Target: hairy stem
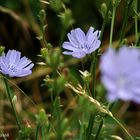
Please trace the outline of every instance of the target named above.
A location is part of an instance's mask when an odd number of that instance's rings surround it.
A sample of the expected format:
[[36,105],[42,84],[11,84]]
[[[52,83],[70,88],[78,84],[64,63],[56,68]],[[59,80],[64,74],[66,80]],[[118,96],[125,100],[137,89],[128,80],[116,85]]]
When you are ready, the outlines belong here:
[[9,87],[8,84],[7,80],[4,78],[3,78],[7,92],[8,97],[12,108],[13,114],[14,116],[19,129],[21,130],[20,122],[19,122],[16,110],[15,111],[14,105],[12,101],[11,92]]
[[113,47],[112,46],[113,32],[114,24],[116,11],[116,7],[114,5],[113,10],[112,16],[111,27],[110,34],[109,47]]

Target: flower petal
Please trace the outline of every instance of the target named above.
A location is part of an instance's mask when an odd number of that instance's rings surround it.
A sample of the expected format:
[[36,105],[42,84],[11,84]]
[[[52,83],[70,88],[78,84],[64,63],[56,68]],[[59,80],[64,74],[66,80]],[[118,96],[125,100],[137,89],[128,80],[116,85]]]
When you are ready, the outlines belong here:
[[85,33],[79,28],[78,28],[73,31],[75,31],[75,35],[77,39],[80,44],[84,44],[85,38]]
[[88,54],[92,53],[94,51],[99,48],[101,43],[100,40],[96,40],[90,47],[89,51],[88,49]]
[[69,42],[64,42],[62,45],[63,48],[69,50],[73,51],[76,50],[80,50],[77,48]]

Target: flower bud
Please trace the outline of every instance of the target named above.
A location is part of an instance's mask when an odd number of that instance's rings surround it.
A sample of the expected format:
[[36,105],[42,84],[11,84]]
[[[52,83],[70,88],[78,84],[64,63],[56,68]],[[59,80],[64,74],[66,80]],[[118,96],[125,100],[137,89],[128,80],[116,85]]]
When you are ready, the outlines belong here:
[[117,7],[121,1],[122,0],[112,0],[112,3],[113,7]]
[[41,126],[47,124],[48,122],[48,118],[46,113],[44,109],[43,108],[38,112],[40,113],[36,116],[37,120],[37,124]]
[[41,21],[45,21],[46,17],[46,13],[45,10],[42,9],[39,13],[39,17]]
[[63,8],[63,4],[62,0],[49,0],[49,4],[50,6],[54,11],[58,12]]
[[61,24],[62,22],[63,27],[67,28],[73,24],[74,22],[73,17],[72,19],[72,14],[71,10],[67,9],[59,15],[59,16],[61,20]]
[[41,51],[41,56],[44,58],[46,58],[48,54],[48,49],[44,48],[42,48]]
[[41,56],[44,58],[46,58],[48,54],[48,49],[44,48],[42,48],[41,51]]
[[50,55],[50,63],[54,71],[55,70],[56,70],[59,65],[60,61],[60,49],[58,48],[56,49],[52,52],[52,55]]
[[81,73],[81,78],[82,76],[83,81],[88,82],[90,81],[91,73],[87,72],[89,71],[84,71],[84,72],[80,70],[79,72]]
[[2,55],[5,49],[5,47],[4,46],[0,46],[0,57]]
[[49,49],[53,48],[53,47],[49,42],[47,45],[48,50]]
[[107,9],[107,7],[106,3],[102,3],[101,6],[101,13],[104,19]]

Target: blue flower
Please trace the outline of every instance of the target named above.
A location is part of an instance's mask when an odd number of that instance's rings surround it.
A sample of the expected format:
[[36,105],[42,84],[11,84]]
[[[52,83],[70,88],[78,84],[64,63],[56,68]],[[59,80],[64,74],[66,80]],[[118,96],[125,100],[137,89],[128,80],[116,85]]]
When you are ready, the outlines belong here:
[[110,48],[105,52],[101,58],[100,67],[100,68],[102,74],[101,79],[104,85],[108,92],[107,97],[109,101],[114,101],[118,99],[121,99],[125,101],[129,101],[131,100],[137,103],[140,103],[140,53],[138,49],[134,48],[129,48],[125,46],[124,46],[117,51],[116,51],[112,48]]
[[94,28],[92,27],[90,27],[86,35],[80,28],[77,28],[73,30],[71,30],[71,32],[67,34],[69,41],[64,42],[62,45],[63,48],[68,50],[69,51],[64,51],[63,54],[68,55],[72,55],[74,57],[78,58],[82,58],[86,56],[86,54],[89,54],[96,50],[98,47],[99,49],[100,43],[101,43],[99,39],[100,34],[100,30],[99,32],[98,30],[94,32]]
[[7,54],[5,55],[4,53],[0,58],[0,71],[2,74],[9,75],[11,77],[21,77],[29,75],[32,73],[31,69],[34,65],[29,59],[24,56],[25,57],[21,57],[21,53],[19,51],[13,50],[9,50]]

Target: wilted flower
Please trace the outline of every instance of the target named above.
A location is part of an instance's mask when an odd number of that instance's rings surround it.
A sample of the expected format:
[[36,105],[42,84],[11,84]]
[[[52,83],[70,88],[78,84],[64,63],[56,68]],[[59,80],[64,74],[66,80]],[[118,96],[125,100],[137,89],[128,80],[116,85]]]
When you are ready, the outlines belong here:
[[121,99],[126,101],[130,101],[131,100],[135,102],[140,103],[140,53],[138,49],[130,48],[124,46],[121,48],[116,52],[113,48],[109,48],[103,55],[101,58],[100,69],[102,73],[102,75],[101,79],[104,85],[108,92],[107,97],[109,101],[114,101],[117,99]]
[[71,30],[71,32],[67,34],[69,41],[64,42],[62,46],[63,48],[68,50],[69,51],[64,51],[63,54],[69,55],[73,55],[71,56],[78,58],[82,58],[86,56],[86,54],[89,54],[96,50],[98,47],[99,49],[100,43],[99,37],[100,35],[100,31],[98,31],[98,30],[94,32],[94,28],[92,27],[90,27],[86,35],[80,28],[77,28],[73,30]]
[[32,73],[31,69],[34,65],[29,59],[24,56],[25,57],[21,57],[21,53],[19,51],[13,50],[9,50],[7,54],[5,55],[4,53],[0,58],[0,72],[6,75],[9,75],[11,77],[21,77],[26,76]]

